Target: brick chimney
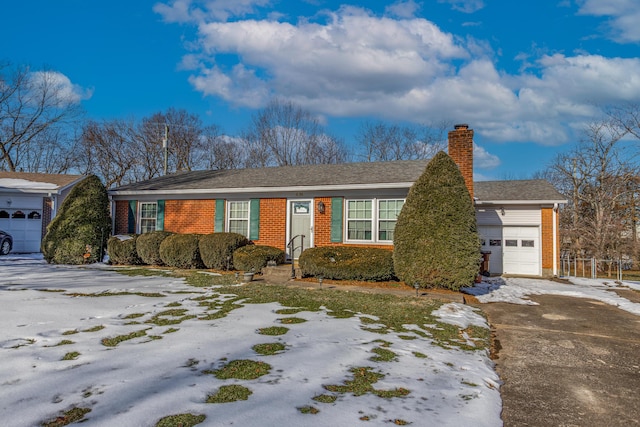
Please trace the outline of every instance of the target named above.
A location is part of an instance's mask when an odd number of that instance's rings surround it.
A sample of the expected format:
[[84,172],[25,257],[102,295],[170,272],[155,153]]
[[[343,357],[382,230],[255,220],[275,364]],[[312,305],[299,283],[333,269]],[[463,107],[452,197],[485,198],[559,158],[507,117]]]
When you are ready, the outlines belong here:
[[448,133],[448,154],[458,166],[464,179],[472,200],[474,196],[473,175],[473,139],[474,131],[468,128],[468,124],[458,124],[454,126],[454,130]]

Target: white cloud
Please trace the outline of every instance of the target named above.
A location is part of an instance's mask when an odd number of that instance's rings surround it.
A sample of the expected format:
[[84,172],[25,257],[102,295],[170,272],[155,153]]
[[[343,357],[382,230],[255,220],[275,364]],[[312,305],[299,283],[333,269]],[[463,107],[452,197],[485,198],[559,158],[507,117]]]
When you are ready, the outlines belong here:
[[[301,19],[296,23],[249,19],[222,22],[208,19],[199,24],[199,49],[185,56],[181,67],[195,71],[190,80],[196,89],[206,95],[219,97],[236,106],[258,108],[275,96],[292,101],[316,114],[337,117],[367,116],[418,123],[444,121],[470,123],[477,132],[496,141],[523,142],[531,141],[548,145],[562,144],[572,139],[574,130],[598,114],[598,106],[640,101],[640,59],[611,58],[587,54],[562,55],[558,54],[526,58],[527,66],[518,74],[509,74],[497,68],[494,53],[487,42],[470,38],[464,39],[443,31],[433,23],[423,18],[399,18],[386,15],[378,16],[362,8],[345,6],[335,11],[328,11],[315,21]],[[416,4],[410,1],[394,3],[391,7]],[[591,1],[585,1],[582,7],[595,6]],[[228,64],[229,58],[235,58],[235,63]],[[263,2],[242,2],[255,5]]]
[[640,11],[640,3],[636,0],[579,0],[578,3],[580,5],[579,14],[597,16],[605,16],[610,18],[608,22],[610,29],[610,36],[615,40],[621,43],[635,43],[640,42]]
[[447,3],[452,5],[452,9],[460,11],[466,13],[472,13],[484,8],[484,0],[437,0],[441,3]]
[[77,104],[84,100],[90,99],[93,94],[93,89],[85,89],[78,85],[72,83],[70,79],[64,74],[54,71],[38,71],[29,73],[30,84],[36,93],[40,94],[42,90],[46,90],[49,96],[55,96],[55,102],[63,105],[70,104]]
[[258,8],[268,6],[271,0],[171,0],[168,4],[162,3],[156,3],[153,8],[154,11],[162,16],[166,22],[175,22],[182,23],[193,22],[200,23],[210,19],[224,21],[232,17],[245,16],[256,12]]
[[474,143],[473,146],[473,151],[474,167],[485,169],[492,169],[498,167],[501,163],[499,157],[490,153],[483,148]]
[[386,13],[400,18],[410,18],[414,17],[416,12],[421,8],[421,4],[416,3],[414,0],[399,0],[394,3],[390,5],[385,8]]

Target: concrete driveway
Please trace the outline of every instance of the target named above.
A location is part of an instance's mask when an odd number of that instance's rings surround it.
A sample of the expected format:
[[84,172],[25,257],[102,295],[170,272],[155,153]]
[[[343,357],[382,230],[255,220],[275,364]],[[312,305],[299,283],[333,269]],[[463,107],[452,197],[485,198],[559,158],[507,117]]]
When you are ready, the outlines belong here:
[[[528,306],[505,303],[488,303],[480,306],[486,312],[495,334],[497,371],[504,383],[501,389],[503,404],[503,420],[505,426],[640,426],[640,317],[595,300],[551,295],[542,295],[529,298],[541,305]],[[618,291],[620,295],[635,302],[640,302],[640,293],[632,291]]]

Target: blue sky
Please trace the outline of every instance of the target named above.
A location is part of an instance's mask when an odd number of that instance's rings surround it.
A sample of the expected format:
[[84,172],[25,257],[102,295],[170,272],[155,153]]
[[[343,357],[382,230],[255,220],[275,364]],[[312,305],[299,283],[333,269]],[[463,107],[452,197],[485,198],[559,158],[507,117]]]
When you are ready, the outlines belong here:
[[580,130],[591,120],[600,118],[602,106],[640,102],[640,5],[637,0],[409,0],[405,1],[259,0],[188,0],[144,1],[31,0],[27,1],[4,1],[0,10],[5,18],[0,29],[0,60],[56,71],[77,95],[91,119],[142,118],[174,106],[200,115],[205,123],[218,124],[224,133],[233,136],[249,124],[250,115],[275,96],[292,101],[318,115],[331,133],[342,138],[355,152],[354,137],[363,120],[382,120],[389,123],[467,123],[475,130],[477,179],[527,178],[580,138]]

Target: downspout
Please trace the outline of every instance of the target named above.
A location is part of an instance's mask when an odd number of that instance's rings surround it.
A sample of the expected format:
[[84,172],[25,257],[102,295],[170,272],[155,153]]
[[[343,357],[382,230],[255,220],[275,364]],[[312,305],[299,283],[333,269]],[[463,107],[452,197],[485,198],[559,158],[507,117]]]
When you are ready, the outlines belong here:
[[110,194],[109,196],[108,194],[109,203],[110,203],[111,225],[111,235],[115,235],[115,219],[116,215],[115,208],[115,202]]
[[558,204],[555,202],[552,211],[552,226],[553,234],[552,232],[553,240],[553,276],[556,277],[558,276],[558,272],[557,257],[558,253],[557,242],[557,218]]

